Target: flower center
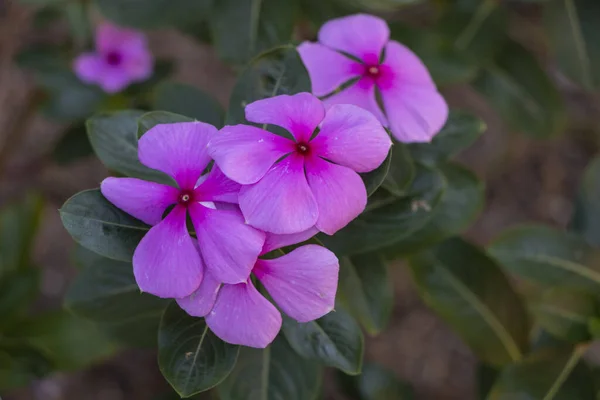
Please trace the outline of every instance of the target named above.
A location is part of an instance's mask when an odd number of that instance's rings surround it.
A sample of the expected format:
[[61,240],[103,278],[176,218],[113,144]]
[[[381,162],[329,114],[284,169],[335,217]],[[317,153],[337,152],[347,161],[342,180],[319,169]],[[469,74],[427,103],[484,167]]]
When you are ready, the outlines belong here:
[[118,52],[114,51],[110,51],[112,52],[107,53],[105,57],[106,62],[111,66],[117,66],[121,64],[122,60],[122,55]]
[[186,205],[188,205],[193,199],[193,192],[184,190],[180,192],[178,200],[179,204]]
[[366,68],[366,74],[373,78],[375,78],[379,77],[381,71],[378,65],[371,65]]
[[297,143],[296,148],[298,153],[305,155],[309,153],[310,149],[309,145],[306,143]]

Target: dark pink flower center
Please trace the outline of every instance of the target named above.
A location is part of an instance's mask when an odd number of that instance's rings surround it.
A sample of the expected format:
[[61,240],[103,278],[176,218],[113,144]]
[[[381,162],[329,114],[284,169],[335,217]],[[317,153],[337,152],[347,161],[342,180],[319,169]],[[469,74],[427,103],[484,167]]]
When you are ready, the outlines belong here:
[[193,191],[186,190],[182,190],[179,195],[178,199],[178,203],[182,205],[186,206],[192,202],[193,201],[194,193]]
[[304,155],[308,155],[308,154],[310,151],[310,147],[308,143],[300,142],[296,144],[296,150],[299,154]]
[[119,52],[115,51],[110,51],[112,52],[107,53],[105,57],[106,63],[111,66],[117,66],[121,64],[122,60],[122,56]]
[[380,66],[378,65],[367,65],[365,68],[365,74],[374,79],[376,79],[380,76],[381,72]]

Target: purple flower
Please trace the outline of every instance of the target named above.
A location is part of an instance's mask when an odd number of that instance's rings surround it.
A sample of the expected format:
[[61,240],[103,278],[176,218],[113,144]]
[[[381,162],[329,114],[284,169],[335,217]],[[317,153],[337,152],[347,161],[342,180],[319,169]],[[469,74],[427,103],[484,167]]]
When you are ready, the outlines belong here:
[[[324,100],[325,104],[354,104],[372,112],[380,120],[383,125],[390,128],[394,137],[402,142],[429,142],[432,138],[443,126],[448,116],[448,106],[438,91],[426,68],[417,56],[406,47],[395,41],[389,39],[390,31],[385,21],[375,16],[359,14],[332,20],[323,25],[318,34],[319,43],[304,42],[297,48],[311,78],[313,93],[319,97],[331,95]],[[358,77],[357,82],[338,92],[334,92],[343,84]],[[380,92],[383,105],[381,109],[376,98],[376,87]]]
[[257,101],[247,106],[245,110],[246,118],[251,122],[276,125],[285,129],[293,136],[294,140],[273,134],[257,127],[244,125],[226,126],[209,142],[209,153],[226,176],[243,185],[239,194],[239,205],[247,223],[264,231],[279,234],[288,234],[302,232],[316,225],[319,230],[331,235],[346,225],[364,210],[367,199],[365,186],[357,172],[368,172],[378,167],[384,160],[391,145],[391,140],[382,126],[371,113],[352,105],[334,105],[326,111],[322,102],[308,92],[290,96],[284,95]]
[[[304,245],[276,259],[258,259],[253,269],[253,273],[275,302],[285,314],[300,322],[312,321],[330,312],[334,306],[339,268],[339,261],[331,251],[318,245]],[[186,298],[177,300],[179,305],[192,316],[206,316],[206,321],[211,330],[224,341],[234,344],[263,348],[273,341],[281,327],[282,322],[281,315],[275,306],[259,293],[250,279],[243,283],[233,285],[227,284],[221,286],[216,279],[210,279],[206,276],[198,291]],[[279,248],[303,241],[314,235],[318,230],[312,229],[307,231],[291,235],[268,235],[261,255]]]
[[153,67],[153,55],[149,52],[146,39],[143,33],[131,29],[121,28],[108,23],[103,23],[97,28],[96,37],[96,52],[84,53],[77,57],[74,63],[74,70],[77,76],[86,83],[97,84],[106,92],[111,93],[119,92],[132,83],[146,80],[151,76]]
[[[210,279],[232,284],[246,282],[264,243],[265,234],[245,224],[241,213],[235,209],[220,209],[214,204],[237,202],[239,185],[226,178],[216,165],[208,174],[201,176],[210,161],[207,151],[207,143],[218,131],[213,126],[199,122],[156,125],[144,134],[139,141],[138,157],[141,163],[150,168],[164,172],[176,181],[178,188],[132,178],[106,178],[101,185],[102,194],[117,207],[146,223],[153,226],[140,242],[134,253],[133,264],[136,281],[141,290],[165,298],[181,298],[189,295]],[[198,240],[198,251],[188,232],[186,221],[189,212]],[[171,204],[175,207],[163,218],[164,213]],[[210,273],[211,278],[203,279],[206,268]]]

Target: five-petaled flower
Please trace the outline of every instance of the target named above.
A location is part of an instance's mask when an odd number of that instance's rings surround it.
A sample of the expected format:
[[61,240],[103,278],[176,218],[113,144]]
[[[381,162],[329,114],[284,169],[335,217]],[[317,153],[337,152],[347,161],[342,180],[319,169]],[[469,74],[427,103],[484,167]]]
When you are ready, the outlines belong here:
[[[199,122],[156,125],[144,134],[139,141],[138,157],[141,163],[150,168],[164,172],[175,180],[177,187],[131,178],[106,178],[101,185],[102,194],[117,207],[144,222],[153,226],[140,242],[134,253],[133,264],[136,281],[141,290],[165,298],[185,298],[201,286],[206,269],[215,280],[231,284],[246,282],[264,243],[265,234],[247,225],[236,205],[240,185],[226,178],[216,165],[208,174],[201,175],[211,160],[207,153],[207,144],[217,131],[213,126]],[[199,252],[187,230],[186,220],[188,212],[193,224],[198,242]],[[173,205],[173,209],[163,218],[166,210]]]
[[[252,272],[274,301],[285,314],[300,322],[312,321],[330,312],[334,306],[339,268],[339,261],[331,251],[318,245],[310,244],[300,247],[278,258],[257,260]],[[206,276],[199,289],[188,298],[178,299],[178,303],[189,315],[200,317],[206,316],[206,323],[216,335],[226,342],[253,347],[263,348],[273,341],[282,326],[282,317],[277,308],[258,291],[250,279],[243,283],[221,285],[216,279]],[[316,228],[298,234],[278,235],[268,234],[261,255],[288,245],[304,241],[317,233]]]
[[[429,142],[432,138],[443,126],[448,116],[448,106],[438,91],[427,69],[416,55],[406,47],[395,41],[389,40],[390,32],[385,21],[375,16],[360,14],[330,20],[322,26],[318,35],[319,43],[304,42],[297,48],[310,76],[313,93],[319,97],[328,96],[324,100],[325,104],[354,104],[370,111],[379,119],[384,126],[389,127],[394,137],[402,142]],[[376,89],[380,92],[383,110],[378,105]],[[358,81],[340,90],[341,86],[355,79]]]
[[255,123],[276,125],[287,130],[293,139],[280,136],[254,126],[244,125],[226,126],[209,142],[209,153],[226,176],[242,185],[239,195],[240,208],[248,224],[267,232],[279,234],[290,234],[304,231],[314,226],[326,234],[333,234],[359,215],[365,208],[367,197],[365,186],[358,173],[373,171],[384,161],[391,145],[390,137],[376,118],[369,112],[353,105],[334,105],[326,111],[322,102],[310,93],[301,93],[291,96],[283,95],[257,101],[246,106],[245,113],[247,120]]
[[151,76],[153,68],[153,58],[148,48],[146,39],[143,33],[130,29],[118,27],[108,23],[103,23],[97,28],[96,37],[96,52],[84,53],[77,57],[74,63],[74,69],[77,76],[86,83],[98,84],[105,92],[112,93],[119,92],[132,83],[146,80]]

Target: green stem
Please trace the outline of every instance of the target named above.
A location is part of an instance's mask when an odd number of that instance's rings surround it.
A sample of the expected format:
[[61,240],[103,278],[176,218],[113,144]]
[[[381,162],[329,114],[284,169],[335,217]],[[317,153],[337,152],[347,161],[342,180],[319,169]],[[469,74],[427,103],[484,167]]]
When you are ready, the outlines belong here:
[[552,400],[557,394],[560,390],[562,386],[569,376],[587,349],[588,345],[580,345],[576,346],[571,356],[567,362],[565,366],[556,380],[547,393],[542,400]]

